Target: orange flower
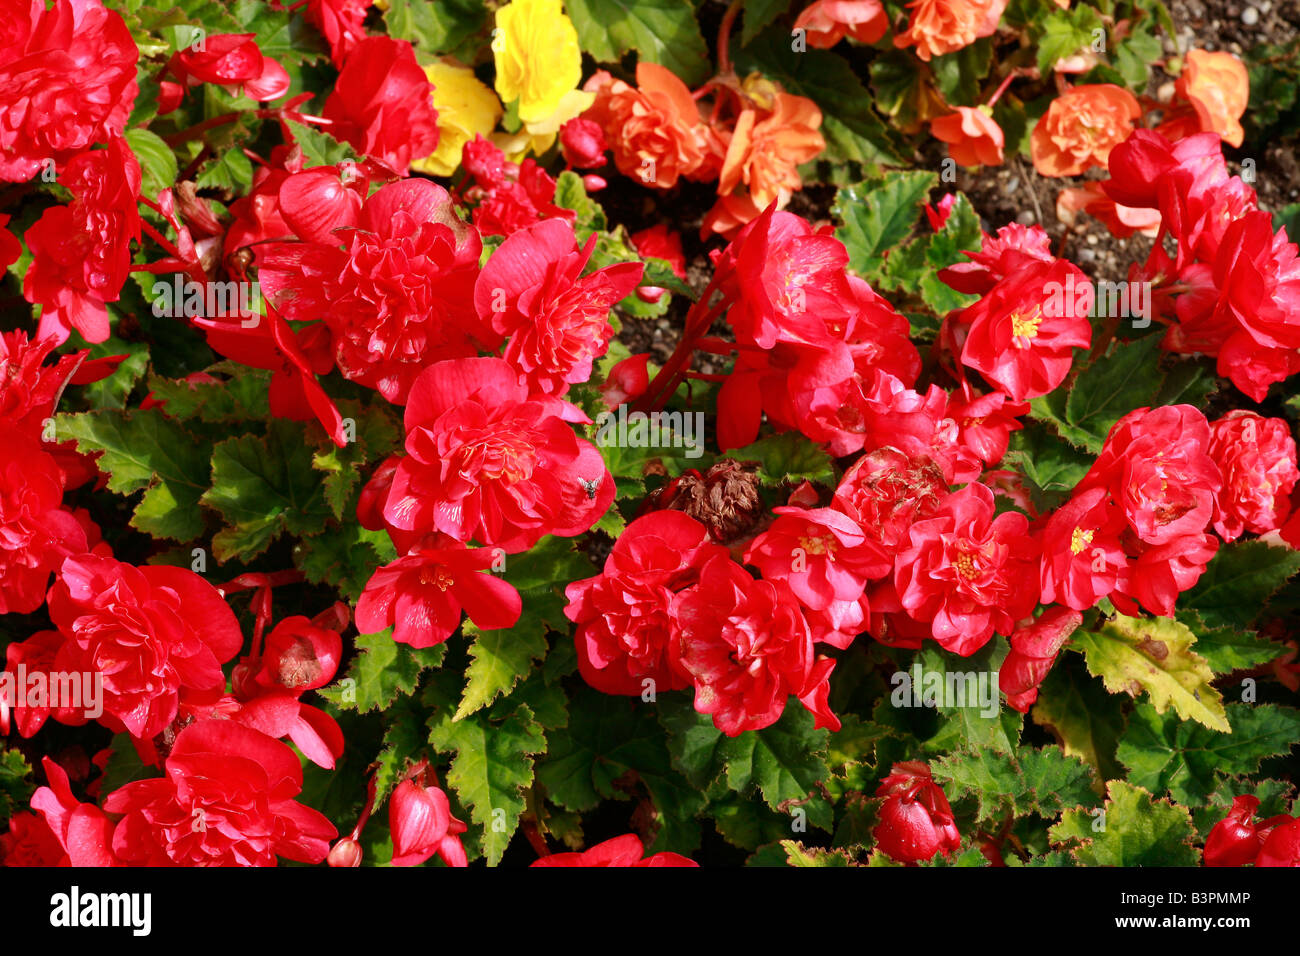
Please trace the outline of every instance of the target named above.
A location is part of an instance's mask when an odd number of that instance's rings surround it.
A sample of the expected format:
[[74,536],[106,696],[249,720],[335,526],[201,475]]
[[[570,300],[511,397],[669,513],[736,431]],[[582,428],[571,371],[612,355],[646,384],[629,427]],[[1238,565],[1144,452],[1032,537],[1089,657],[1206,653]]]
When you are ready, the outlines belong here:
[[1054,177],[1078,175],[1094,165],[1105,165],[1112,148],[1125,140],[1132,131],[1134,122],[1142,113],[1138,102],[1130,92],[1113,84],[1095,84],[1074,87],[1055,99],[1035,127],[1031,137],[1031,154],[1035,167],[1041,175]]
[[1099,181],[1088,181],[1082,187],[1060,190],[1056,202],[1056,214],[1058,219],[1068,226],[1073,225],[1081,211],[1102,221],[1116,238],[1127,239],[1137,231],[1150,238],[1158,235],[1161,218],[1160,212],[1154,209],[1127,207],[1116,203],[1105,194]]
[[931,131],[936,138],[949,144],[949,154],[954,161],[963,166],[994,166],[1003,164],[1004,135],[1000,127],[985,108],[957,107],[956,112],[931,120]]
[[816,48],[831,48],[847,35],[859,43],[872,44],[880,40],[888,29],[889,19],[880,0],[816,0],[801,12],[794,25],[795,30],[805,29],[807,45]]
[[907,6],[912,11],[907,30],[894,38],[895,47],[915,46],[917,55],[927,62],[931,57],[955,52],[969,45],[979,38],[993,35],[1008,0],[915,0]]
[[1214,131],[1226,142],[1235,147],[1242,145],[1244,132],[1239,120],[1245,111],[1249,97],[1249,77],[1244,64],[1235,56],[1226,52],[1210,52],[1194,49],[1188,52],[1185,59],[1186,66],[1176,85],[1176,95],[1189,100],[1199,118],[1201,131]]
[[826,146],[819,130],[823,116],[817,106],[807,98],[784,93],[774,95],[771,111],[761,118],[757,109],[747,107],[739,115],[723,162],[718,189],[720,195],[728,195],[743,183],[747,187],[753,202],[761,211],[776,199],[784,206],[793,191],[802,187],[796,166],[815,158]]
[[672,188],[681,176],[692,176],[708,164],[710,153],[721,153],[721,145],[702,123],[699,110],[688,89],[671,71],[644,60],[637,65],[635,88],[601,70],[585,83],[584,90],[596,93],[595,103],[582,115],[601,126],[612,149],[616,166],[625,175],[661,189]]

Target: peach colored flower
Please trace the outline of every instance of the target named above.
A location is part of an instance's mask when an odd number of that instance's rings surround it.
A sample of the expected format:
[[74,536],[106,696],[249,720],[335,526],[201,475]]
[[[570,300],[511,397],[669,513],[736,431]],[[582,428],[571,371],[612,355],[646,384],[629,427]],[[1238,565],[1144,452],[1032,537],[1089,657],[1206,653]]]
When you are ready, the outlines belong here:
[[1060,190],[1056,202],[1056,214],[1058,219],[1068,226],[1073,225],[1079,212],[1083,212],[1102,221],[1116,238],[1125,239],[1137,231],[1151,238],[1158,234],[1161,220],[1161,213],[1155,209],[1127,207],[1116,203],[1105,194],[1099,181],[1088,181],[1082,187]]
[[1004,134],[987,108],[957,107],[956,112],[931,120],[931,131],[936,138],[949,144],[949,154],[954,161],[963,166],[1000,165],[1004,162]]
[[1189,100],[1199,118],[1201,131],[1214,131],[1226,142],[1235,147],[1241,146],[1245,134],[1239,121],[1246,108],[1249,97],[1249,77],[1244,64],[1231,53],[1193,49],[1188,52],[1185,59],[1186,66],[1176,85],[1176,95]]
[[831,48],[847,35],[859,43],[872,44],[884,37],[889,25],[889,18],[880,0],[816,0],[801,12],[794,25],[795,30],[805,29],[807,45],[816,48]]
[[995,31],[1008,0],[914,0],[907,8],[912,11],[906,30],[894,37],[895,47],[915,46],[918,57],[926,61],[933,57],[958,51],[982,37],[991,36]]
[[1093,166],[1106,164],[1112,148],[1125,140],[1133,130],[1135,121],[1141,114],[1139,103],[1129,91],[1112,84],[1095,84],[1074,87],[1052,101],[1047,111],[1039,120],[1031,136],[1031,154],[1036,169],[1041,175],[1054,177],[1078,175]]
[[602,70],[593,75],[583,88],[596,94],[596,101],[583,115],[601,125],[613,153],[616,167],[625,175],[661,189],[673,188],[680,176],[692,176],[706,161],[711,143],[697,106],[685,84],[667,69],[644,60],[638,63],[636,74],[637,87],[633,87]]
[[802,184],[796,166],[814,158],[824,150],[825,142],[819,130],[822,120],[821,110],[808,98],[778,92],[773,98],[771,110],[764,115],[754,108],[743,109],[737,119],[722,167],[718,188],[719,195],[726,196],[743,184],[748,190],[753,202],[761,210],[777,199],[783,206]]

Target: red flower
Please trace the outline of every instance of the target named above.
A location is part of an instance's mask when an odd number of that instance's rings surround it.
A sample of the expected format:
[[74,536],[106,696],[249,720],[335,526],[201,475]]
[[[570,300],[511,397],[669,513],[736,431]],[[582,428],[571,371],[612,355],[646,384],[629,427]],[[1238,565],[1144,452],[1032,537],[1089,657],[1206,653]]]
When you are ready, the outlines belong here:
[[50,576],[68,555],[84,552],[87,548],[86,532],[74,516],[62,508],[63,476],[55,460],[32,439],[7,425],[0,425],[0,613],[32,613],[44,603],[44,593]]
[[181,689],[204,690],[225,687],[221,664],[235,656],[244,642],[236,619],[216,589],[190,570],[161,565],[136,568],[107,557],[87,555],[65,559],[48,597],[50,617],[67,639],[64,650],[74,670],[103,673],[105,712],[119,720],[134,737],[154,738],[176,717]]
[[596,168],[605,165],[605,154],[609,149],[600,125],[592,120],[579,117],[568,121],[561,126],[559,136],[561,148],[567,165],[580,169]]
[[40,813],[46,825],[62,848],[63,854],[57,865],[80,867],[104,867],[121,865],[112,848],[113,822],[98,806],[82,803],[73,796],[68,776],[65,770],[48,757],[42,757],[42,764],[49,786],[38,788],[31,798],[32,809]]
[[[258,260],[263,293],[292,321],[324,320],[333,336],[335,359],[345,377],[379,390],[390,402],[405,403],[413,381],[424,368],[439,360],[475,356],[480,348],[493,348],[500,341],[474,313],[472,296],[482,244],[476,231],[456,217],[448,193],[428,180],[413,179],[384,186],[366,200],[353,224],[338,212],[340,226],[329,241],[320,241],[319,217],[302,229],[318,239],[301,243],[276,243],[258,248]],[[301,212],[285,200],[304,194],[288,189],[298,177],[289,177],[279,191],[286,220],[295,221]],[[318,174],[314,169],[298,176]]]
[[474,304],[481,319],[498,334],[508,336],[504,359],[518,369],[530,392],[563,396],[572,384],[589,381],[594,360],[604,354],[614,330],[608,321],[611,307],[634,290],[644,270],[642,263],[620,263],[583,274],[595,248],[595,234],[579,250],[572,226],[564,220],[543,220],[508,237],[488,260],[474,287]]
[[266,690],[288,690],[296,695],[325,686],[333,680],[342,655],[342,642],[338,631],[317,624],[302,614],[281,619],[267,637],[260,660],[260,669],[251,677],[257,686]]
[[1259,798],[1249,795],[1241,795],[1233,798],[1232,806],[1224,818],[1215,825],[1206,838],[1203,857],[1204,865],[1208,867],[1240,866],[1254,862],[1259,852],[1262,841],[1253,818],[1260,804]]
[[999,685],[1011,707],[1025,714],[1037,699],[1039,686],[1050,671],[1060,650],[1082,623],[1082,615],[1076,610],[1055,606],[1045,610],[1039,618],[1017,629],[1009,637],[1010,651],[999,669]]
[[58,0],[47,10],[41,0],[11,0],[6,5],[4,29],[0,34],[0,180],[23,181],[31,179],[50,159],[61,166],[76,152],[121,135],[139,90],[135,77],[139,53],[123,18],[96,0]]
[[1297,466],[1297,451],[1287,421],[1275,418],[1265,418],[1246,410],[1235,410],[1210,424],[1211,438],[1208,454],[1216,463],[1223,478],[1223,488],[1217,500],[1213,522],[1215,531],[1226,541],[1233,541],[1246,530],[1260,535],[1276,530],[1286,522],[1290,509],[1289,496],[1300,476]]
[[1172,617],[1177,596],[1194,586],[1217,551],[1219,540],[1211,534],[1187,534],[1153,546],[1139,546],[1137,559],[1132,565],[1127,584],[1122,578],[1110,598],[1120,612],[1132,616],[1138,613],[1135,600],[1157,615]]
[[791,694],[817,717],[816,726],[839,730],[839,721],[827,708],[828,677],[835,664],[830,658],[814,658],[814,646],[807,623],[791,597],[767,581],[758,581],[724,554],[710,559],[702,568],[698,584],[674,597],[672,612],[679,626],[682,667],[692,676],[695,686],[695,710],[712,716],[715,726],[729,736],[771,725],[779,719]]
[[644,846],[636,834],[627,834],[603,842],[584,851],[551,854],[532,862],[531,867],[694,867],[699,865],[688,858],[672,852],[662,852],[643,858]]
[[[1087,348],[1091,340],[1091,327],[1088,319],[1090,284],[1081,270],[1064,260],[1031,264],[1000,282],[978,302],[964,311],[959,320],[970,327],[961,355],[962,364],[979,371],[1017,402],[1047,394],[1063,381],[1070,368],[1073,348]],[[1075,289],[1086,291],[1084,296],[1073,295]]]
[[[675,275],[684,282],[687,278],[685,258],[680,234],[670,230],[666,224],[660,222],[654,226],[632,233],[629,237],[638,254],[645,258],[655,257],[666,261]],[[648,303],[658,302],[665,290],[652,286],[642,286],[637,289],[637,296]]]
[[980,251],[965,252],[970,261],[953,265],[940,271],[940,278],[952,288],[965,293],[983,295],[1004,280],[1035,264],[1035,260],[1050,263],[1056,261],[1050,250],[1050,238],[1041,226],[1025,227],[1017,223],[1011,223],[999,229],[994,237],[983,233]]
[[1078,491],[1066,504],[1051,514],[1040,534],[1043,552],[1041,570],[1042,601],[1061,604],[1078,611],[1087,610],[1117,589],[1127,590],[1131,562],[1120,540],[1127,528],[1123,513],[1111,500],[1106,488],[1095,487]]
[[88,342],[97,343],[109,338],[109,323],[105,303],[117,301],[131,264],[130,241],[140,239],[140,221],[136,205],[140,195],[141,171],[133,153],[123,139],[114,136],[107,149],[81,153],[69,161],[59,181],[73,193],[71,204],[49,208],[24,234],[34,256],[22,288],[28,301],[43,306],[38,337],[52,337],[62,343],[74,327]]
[[365,36],[364,19],[372,4],[371,0],[307,0],[303,13],[308,22],[316,26],[330,46],[331,58],[336,67],[341,67],[350,53]]
[[507,162],[502,151],[481,135],[466,143],[462,150],[462,165],[474,184],[463,188],[463,200],[473,207],[473,223],[482,234],[507,236],[544,218],[564,218],[571,222],[576,221],[576,212],[554,205],[556,182],[531,157],[519,165]]
[[[45,675],[47,689],[55,686],[49,675],[57,669],[57,657],[64,644],[64,637],[56,631],[38,631],[25,641],[15,641],[6,647],[7,670],[13,677],[18,696],[13,709],[14,722],[20,735],[28,738],[34,736],[51,716],[64,725],[79,726],[88,722],[86,707],[71,706],[71,702],[47,699],[46,705],[33,704],[31,700],[25,699],[17,679],[20,669],[30,677],[37,674]],[[5,711],[8,705],[4,692],[0,689],[0,734],[8,733],[8,717]]]
[[302,791],[302,768],[292,749],[277,740],[229,720],[201,720],[181,730],[164,765],[165,777],[130,782],[103,799],[106,812],[123,815],[112,831],[112,851],[127,865],[158,866],[275,866],[278,857],[305,863],[321,863],[337,831],[323,815],[293,799]]
[[959,428],[958,441],[988,466],[998,465],[1006,453],[1011,432],[1024,428],[1017,418],[1030,412],[1028,403],[1009,401],[1008,396],[1000,391],[981,395],[972,392],[968,384],[964,383],[964,389],[951,393],[946,411],[946,417],[953,419]]
[[[1274,824],[1264,837],[1260,851],[1255,861],[1256,867],[1300,867],[1300,818],[1290,819],[1283,817]],[[1272,820],[1266,822],[1261,826],[1267,826]]]
[[834,46],[847,35],[861,44],[874,44],[883,37],[889,27],[889,18],[880,0],[814,0],[799,15],[794,25],[795,30],[804,29],[809,47],[825,49]]
[[1189,534],[1199,534],[1210,523],[1222,484],[1218,467],[1208,453],[1210,446],[1210,428],[1202,413],[1188,404],[1137,409],[1122,418],[1111,430],[1095,463],[1076,488],[1076,494],[1094,487],[1107,487],[1138,539],[1148,544],[1159,545]]
[[1010,635],[1017,621],[1027,616],[1038,602],[1039,588],[1032,570],[1040,557],[1037,544],[1028,534],[1028,518],[1012,510],[994,517],[994,493],[983,484],[973,483],[947,497],[932,517],[913,522],[909,530],[909,544],[896,558],[895,583],[904,609],[917,621],[932,622],[932,635],[946,650],[967,657],[985,644],[995,632]]
[[11,867],[58,867],[67,858],[62,846],[42,816],[27,812],[16,812],[8,820],[8,832],[0,836],[0,866]]
[[462,608],[480,629],[493,630],[514,626],[522,610],[520,595],[510,584],[488,572],[496,557],[496,548],[469,549],[445,535],[432,535],[398,559],[374,571],[358,601],[355,617],[358,630],[366,634],[377,633],[392,625],[394,641],[423,649],[444,642],[460,624]]
[[841,511],[831,508],[777,507],[777,519],[752,542],[745,554],[745,561],[757,567],[765,580],[782,582],[801,605],[814,610],[825,610],[838,603],[854,603],[862,594],[868,581],[884,577],[892,571],[892,559],[879,544],[867,536],[853,519]]
[[913,521],[931,516],[948,493],[949,486],[940,466],[928,457],[911,457],[895,448],[884,447],[859,458],[844,474],[835,492],[833,506],[854,518],[865,533],[891,553],[908,541],[908,531]]
[[335,136],[350,143],[358,150],[400,175],[407,175],[411,159],[427,156],[436,151],[439,135],[436,110],[432,100],[433,87],[416,60],[413,48],[409,42],[384,36],[368,36],[358,42],[347,58],[321,115],[335,124],[331,129]]
[[393,866],[403,867],[420,865],[436,853],[448,867],[464,867],[468,865],[466,853],[459,837],[467,828],[464,823],[451,816],[448,798],[440,787],[422,785],[411,780],[405,780],[398,784],[389,798],[389,816],[393,842]]
[[914,863],[931,859],[938,853],[948,855],[960,847],[961,837],[954,820],[950,805],[942,789],[934,782],[928,764],[910,761],[893,764],[890,774],[884,778],[876,792],[877,796],[885,798],[879,809],[879,821],[872,831],[878,848],[899,862]]
[[648,679],[656,692],[682,689],[691,685],[690,675],[680,668],[671,605],[674,594],[698,582],[700,567],[713,556],[726,555],[726,549],[712,543],[704,525],[680,511],[656,511],[632,521],[615,542],[601,574],[567,585],[565,615],[578,625],[574,636],[582,678],[591,686],[607,694],[641,695]]
[[615,487],[597,447],[575,435],[570,422],[590,422],[580,409],[558,398],[530,393],[510,364],[493,356],[441,362],[425,370],[413,385],[405,416],[407,457],[398,464],[384,510],[385,520],[396,529],[426,533],[438,530],[462,542],[473,538],[511,553],[526,550],[547,534],[569,537],[588,530],[612,503]]
[[230,87],[243,87],[243,91],[257,100],[266,101],[277,99],[288,91],[290,84],[288,73],[277,61],[263,55],[255,40],[255,34],[221,34],[205,37],[200,50],[188,47],[174,54],[167,65],[183,85],[194,86],[204,82]]

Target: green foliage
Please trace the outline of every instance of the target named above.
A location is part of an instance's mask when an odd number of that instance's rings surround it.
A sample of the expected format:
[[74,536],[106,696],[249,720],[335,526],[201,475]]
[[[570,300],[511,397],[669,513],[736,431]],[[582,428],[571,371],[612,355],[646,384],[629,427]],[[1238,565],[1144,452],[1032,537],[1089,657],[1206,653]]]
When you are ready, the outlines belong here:
[[697,23],[692,5],[678,0],[636,0],[635,4],[623,0],[568,0],[566,8],[577,30],[580,48],[601,63],[616,63],[628,52],[635,51],[639,57],[666,67],[689,85],[694,86],[706,79],[709,73],[708,52]]
[[1050,829],[1052,841],[1067,845],[1076,861],[1084,866],[1196,866],[1200,860],[1200,852],[1191,845],[1196,836],[1188,810],[1164,800],[1157,800],[1145,789],[1120,781],[1113,781],[1108,785],[1106,802],[1099,817],[1098,811],[1071,810],[1064,813],[1060,822]]

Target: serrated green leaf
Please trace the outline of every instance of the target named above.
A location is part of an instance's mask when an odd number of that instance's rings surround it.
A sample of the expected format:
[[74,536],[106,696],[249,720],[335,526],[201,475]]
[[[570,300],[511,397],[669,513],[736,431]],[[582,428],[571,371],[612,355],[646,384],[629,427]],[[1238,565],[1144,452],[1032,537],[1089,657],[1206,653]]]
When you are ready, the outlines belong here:
[[883,268],[886,256],[907,237],[920,219],[922,206],[928,198],[929,192],[938,182],[937,174],[921,170],[891,171],[883,177],[839,189],[831,212],[841,223],[835,234],[844,244],[849,254],[849,266],[860,275],[869,280]]
[[800,842],[792,840],[783,840],[779,843],[786,852],[788,865],[795,867],[826,867],[843,868],[857,866],[843,850],[830,850],[806,847]]
[[206,369],[204,374],[212,378],[213,382],[193,382],[164,378],[151,374],[148,379],[148,385],[155,399],[163,404],[168,416],[182,421],[194,418],[210,423],[229,423],[270,418],[268,396],[271,375],[267,371],[223,361]]
[[744,0],[741,40],[742,45],[747,45],[769,24],[788,9],[792,0]]
[[1200,806],[1217,790],[1217,776],[1256,773],[1263,758],[1287,754],[1300,738],[1300,710],[1267,704],[1230,704],[1225,708],[1232,733],[1219,733],[1188,721],[1181,721],[1172,713],[1161,714],[1144,702],[1134,710],[1118,750],[1118,759],[1130,769],[1129,782],[1159,794],[1168,790],[1175,800],[1189,806]]
[[166,538],[185,543],[199,536],[205,527],[198,502],[210,484],[206,464],[211,448],[155,409],[137,409],[127,413],[107,410],[55,417],[58,440],[76,439],[78,450],[88,454],[100,452],[99,468],[109,474],[108,489],[123,495],[146,489],[131,520],[132,526],[155,537]]
[[0,751],[0,819],[6,820],[13,815],[15,810],[26,805],[35,789],[32,779],[32,769],[20,751],[6,749]]
[[378,634],[358,636],[354,641],[358,654],[349,667],[345,678],[318,691],[323,697],[340,707],[364,713],[376,709],[385,709],[401,694],[412,694],[421,674],[427,668],[439,666],[445,654],[445,644],[425,649],[415,649],[393,640],[389,629]]
[[388,34],[394,38],[408,40],[424,55],[421,62],[435,56],[450,52],[462,44],[467,38],[483,29],[487,18],[487,8],[477,0],[439,0],[435,3],[424,0],[391,0],[384,11],[384,19]]
[[1149,406],[1161,388],[1163,377],[1159,370],[1159,342],[1157,337],[1149,336],[1134,342],[1118,344],[1080,373],[1067,395],[1064,408],[1064,424],[1071,433],[1062,435],[1095,453],[1099,453],[1110,430],[1120,418],[1139,407]]
[[219,443],[212,451],[212,487],[201,500],[222,514],[229,526],[217,534],[213,541],[214,552],[220,562],[233,559],[246,560],[264,551],[275,538],[286,532],[300,536],[320,533],[331,516],[320,475],[312,467],[313,451],[300,424],[277,418],[268,425],[266,436],[242,435]]
[[[1078,842],[1071,850],[1077,862],[1086,866],[1196,866],[1200,861],[1200,852],[1191,844],[1196,836],[1188,809],[1152,797],[1150,792],[1119,780],[1112,780],[1108,786],[1108,799],[1104,807],[1104,819],[1086,810],[1065,811],[1060,822],[1048,832],[1055,843]],[[1104,821],[1104,827],[1094,830],[1094,825]]]
[[1031,711],[1034,722],[1049,729],[1057,738],[1067,756],[1078,756],[1090,764],[1104,781],[1123,775],[1115,756],[1118,740],[1126,724],[1121,699],[1107,692],[1102,681],[1087,674],[1079,655],[1068,654],[1056,664],[1040,686],[1039,696]]
[[305,162],[304,168],[333,165],[348,161],[356,161],[358,157],[351,145],[335,139],[326,132],[298,122],[286,120],[295,140],[302,150]]
[[410,765],[422,758],[427,748],[428,734],[424,718],[411,707],[394,706],[387,709],[384,714],[386,726],[374,776],[375,786],[375,806],[380,805],[401,779]]
[[1067,757],[1056,745],[1041,748],[1019,747],[1013,754],[986,750],[961,751],[941,757],[931,764],[935,778],[950,785],[945,787],[951,800],[971,793],[978,799],[980,821],[1000,819],[1008,810],[1019,816],[1033,812],[1045,818],[1052,818],[1065,809],[1096,804],[1095,778],[1091,767],[1078,757]]
[[1104,624],[1096,631],[1078,630],[1073,637],[1073,643],[1083,651],[1090,673],[1102,678],[1111,694],[1123,692],[1135,696],[1145,689],[1158,713],[1163,713],[1171,706],[1183,720],[1195,720],[1214,730],[1230,732],[1220,692],[1211,684],[1214,676],[1209,666],[1193,649],[1197,638],[1186,626],[1175,620],[1126,617],[1118,614],[1114,620]]
[[822,446],[793,430],[762,438],[748,446],[728,452],[728,456],[738,461],[754,461],[759,463],[759,479],[768,484],[808,481],[833,486],[836,480],[832,459]]
[[719,742],[718,753],[725,763],[728,786],[741,794],[755,786],[771,809],[787,812],[792,805],[807,798],[815,786],[827,776],[826,753],[828,731],[814,729],[815,718],[804,707],[788,705],[778,722],[760,730],[746,732]]
[[396,552],[386,532],[368,530],[350,521],[339,527],[335,526],[296,544],[293,550],[294,565],[314,584],[328,584],[334,586],[349,603],[354,603],[377,568],[396,559]]
[[429,721],[429,742],[442,753],[456,753],[447,774],[447,782],[470,810],[472,820],[482,828],[481,847],[489,865],[496,866],[516,829],[525,804],[522,791],[532,785],[534,773],[533,755],[545,752],[547,744],[545,735],[528,707],[520,704],[515,712],[500,722],[489,721],[486,714],[480,713],[463,720],[452,720],[444,710]]
[[1286,647],[1250,630],[1227,627],[1213,628],[1207,625],[1195,609],[1177,608],[1176,617],[1191,629],[1197,638],[1197,651],[1207,662],[1216,674],[1226,674],[1238,670],[1251,669],[1270,662],[1285,653]]
[[1179,596],[1179,608],[1196,610],[1206,624],[1216,627],[1246,627],[1251,623],[1273,594],[1300,569],[1300,552],[1286,547],[1274,547],[1263,541],[1235,541],[1220,547],[1193,589]]

